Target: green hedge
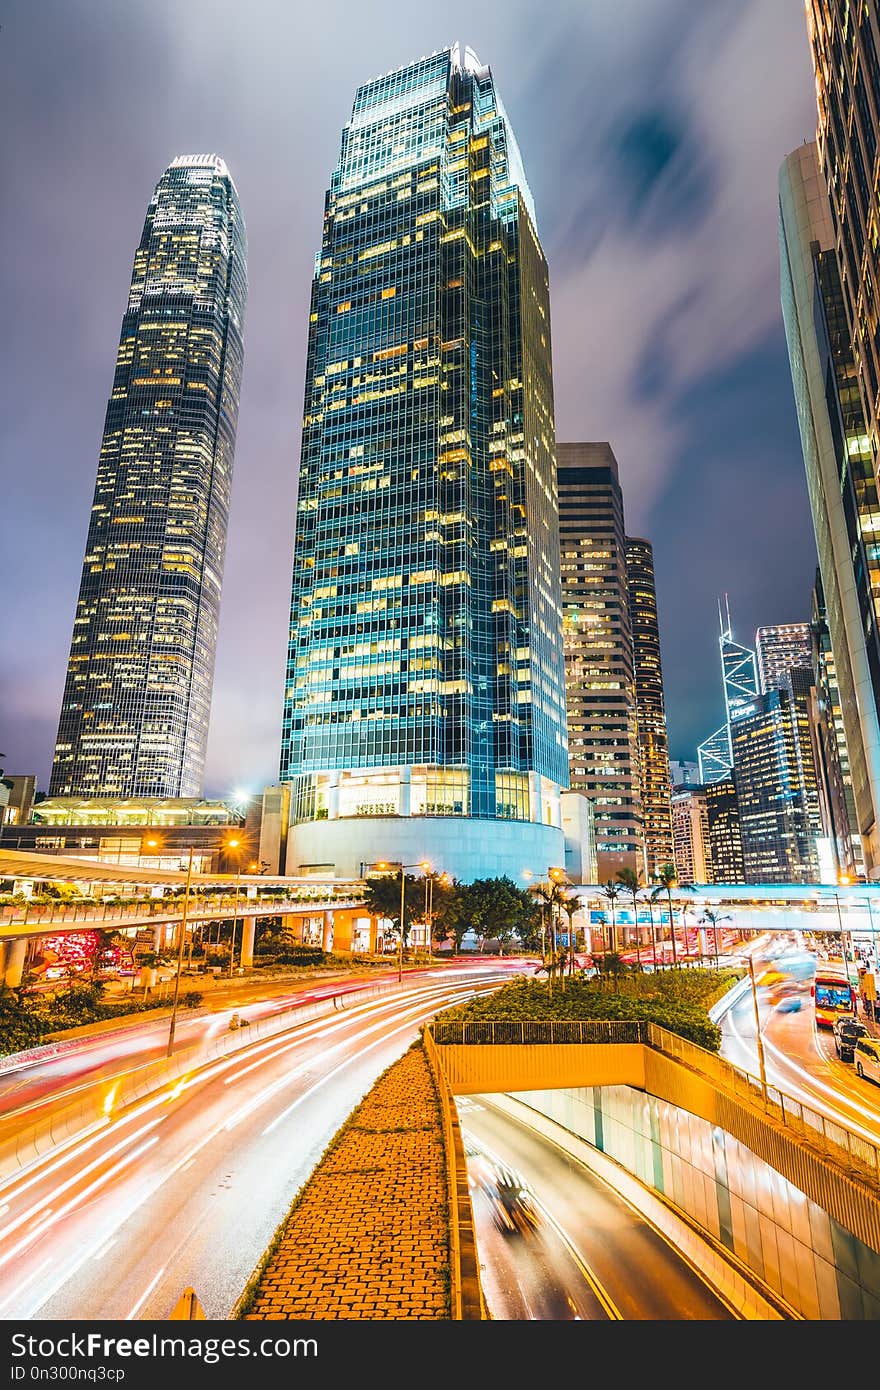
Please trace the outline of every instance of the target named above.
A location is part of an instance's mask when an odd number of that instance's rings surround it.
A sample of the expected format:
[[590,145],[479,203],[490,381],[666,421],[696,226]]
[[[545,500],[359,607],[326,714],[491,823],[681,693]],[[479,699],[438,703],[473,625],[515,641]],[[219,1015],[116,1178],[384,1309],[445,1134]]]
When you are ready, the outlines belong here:
[[[670,971],[642,978],[653,982],[649,987],[612,992],[599,981],[568,978],[563,989],[560,980],[554,983],[551,996],[547,982],[519,977],[491,994],[475,998],[437,1014],[437,1020],[480,1021],[587,1020],[591,1019],[642,1020],[654,1023],[710,1051],[719,1052],[722,1031],[708,1019],[706,999],[717,996],[724,977],[713,971]],[[699,983],[689,977],[699,976]]]

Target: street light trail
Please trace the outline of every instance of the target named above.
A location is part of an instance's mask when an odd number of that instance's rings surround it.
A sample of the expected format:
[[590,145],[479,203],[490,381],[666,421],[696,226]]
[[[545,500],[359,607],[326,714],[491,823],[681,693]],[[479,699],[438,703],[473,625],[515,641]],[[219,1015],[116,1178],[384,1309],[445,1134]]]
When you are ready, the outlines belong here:
[[[186,1286],[194,1286],[209,1317],[226,1318],[281,1219],[337,1129],[377,1077],[438,1010],[510,977],[505,969],[458,971],[454,979],[428,976],[404,989],[293,1028],[289,1034],[256,1041],[138,1102],[60,1152],[48,1153],[4,1186],[3,1199],[19,1217],[22,1199],[43,1224],[28,1239],[28,1247],[0,1269],[0,1296],[8,1316],[39,1319],[166,1318]],[[0,1229],[0,1257],[17,1238],[8,1239]],[[95,1165],[85,1179],[76,1174],[82,1164]],[[231,1133],[226,1127],[231,1116],[239,1117]],[[151,1150],[139,1152],[139,1145],[154,1140]],[[170,1250],[168,1237],[173,1231],[178,1244]],[[96,1085],[96,1104],[105,1089]]]

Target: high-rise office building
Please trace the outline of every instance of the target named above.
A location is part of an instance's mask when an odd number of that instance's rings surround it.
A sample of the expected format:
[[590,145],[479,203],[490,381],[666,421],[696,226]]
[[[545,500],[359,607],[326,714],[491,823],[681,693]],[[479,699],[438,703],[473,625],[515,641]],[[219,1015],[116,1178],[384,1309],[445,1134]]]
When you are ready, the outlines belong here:
[[625,866],[646,873],[639,779],[635,670],[628,596],[624,512],[617,462],[609,443],[558,443],[558,488],[570,786],[593,803],[599,879],[604,881]]
[[822,821],[825,835],[830,842],[833,875],[864,876],[864,862],[849,767],[848,752],[833,653],[825,610],[821,574],[817,567],[812,599],[811,632],[813,647],[814,688],[811,717]]
[[682,788],[672,794],[672,816],[674,840],[674,863],[678,880],[683,883],[704,884],[713,882],[709,838],[706,791],[701,788]]
[[673,861],[670,773],[653,551],[651,544],[647,539],[626,537],[626,561],[629,611],[632,636],[635,683],[640,792],[646,865],[646,882],[650,882],[662,866]]
[[822,179],[815,144],[804,144],[785,159],[779,174],[781,297],[828,631],[830,639],[855,817],[853,829],[860,839],[868,874],[880,872],[880,627],[880,516],[870,435],[859,392],[859,377],[845,305],[844,280],[836,251],[841,202],[834,213]]
[[745,878],[737,796],[733,777],[715,781],[705,786],[706,815],[711,873],[711,883],[745,883]]
[[731,724],[745,710],[749,710],[759,690],[755,653],[734,640],[729,605],[726,594],[723,605],[719,602],[719,649],[725,710],[725,723],[697,747],[701,785],[730,777],[733,764],[733,752]]
[[683,786],[701,786],[699,763],[691,760],[674,760],[670,759],[670,781],[673,789]]
[[742,709],[730,726],[733,752],[733,773],[739,817],[745,879],[749,883],[798,883],[819,881],[816,839],[804,801],[793,705],[787,690],[777,689],[755,697],[750,709]]
[[789,672],[793,666],[812,668],[812,643],[809,623],[799,623],[759,627],[756,632],[755,648],[760,692],[764,693],[789,685]]
[[564,865],[560,789],[568,784],[548,272],[516,140],[489,68],[458,44],[366,83],[358,89],[325,201],[323,239],[312,282],[280,780],[292,787],[287,869],[357,874],[379,864],[430,862],[466,881],[486,874],[547,876],[547,867]]
[[200,795],[208,731],[243,354],[243,323],[247,291],[245,227],[235,187],[223,160],[212,154],[175,158],[155,187],[137,249],[105,423],[50,786],[50,796],[121,797],[192,797]]

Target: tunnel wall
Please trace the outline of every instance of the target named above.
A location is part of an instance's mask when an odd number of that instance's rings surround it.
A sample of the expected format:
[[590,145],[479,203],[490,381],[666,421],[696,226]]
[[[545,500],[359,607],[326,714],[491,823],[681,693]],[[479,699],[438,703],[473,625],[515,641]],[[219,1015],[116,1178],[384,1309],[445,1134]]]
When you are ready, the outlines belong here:
[[789,1181],[725,1130],[664,1100],[623,1084],[509,1093],[613,1159],[709,1233],[804,1318],[812,1320],[880,1320],[880,1255],[847,1230]]

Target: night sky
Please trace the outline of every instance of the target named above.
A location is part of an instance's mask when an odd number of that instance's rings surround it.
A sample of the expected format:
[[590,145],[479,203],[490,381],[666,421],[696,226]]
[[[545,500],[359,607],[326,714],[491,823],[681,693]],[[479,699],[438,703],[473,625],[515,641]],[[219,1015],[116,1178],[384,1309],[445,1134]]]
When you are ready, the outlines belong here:
[[48,782],[105,412],[135,249],[153,186],[177,153],[217,153],[225,158],[238,189],[248,229],[250,290],[245,330],[245,365],[205,790],[211,796],[277,779],[310,278],[320,235],[324,195],[357,84],[459,40],[491,67],[521,147],[550,269],[557,433],[561,440],[609,440],[619,461],[628,531],[654,542],[671,757],[686,758],[723,720],[717,645],[717,595],[728,591],[737,639],[751,643],[757,625],[807,620],[816,558],[779,303],[776,176],[784,156],[815,133],[815,99],[802,0],[452,0],[441,7],[410,0],[321,0],[4,0],[0,33],[0,115],[4,137],[0,261],[2,333],[2,620],[0,624],[0,750],[7,773],[36,773],[43,790]]

